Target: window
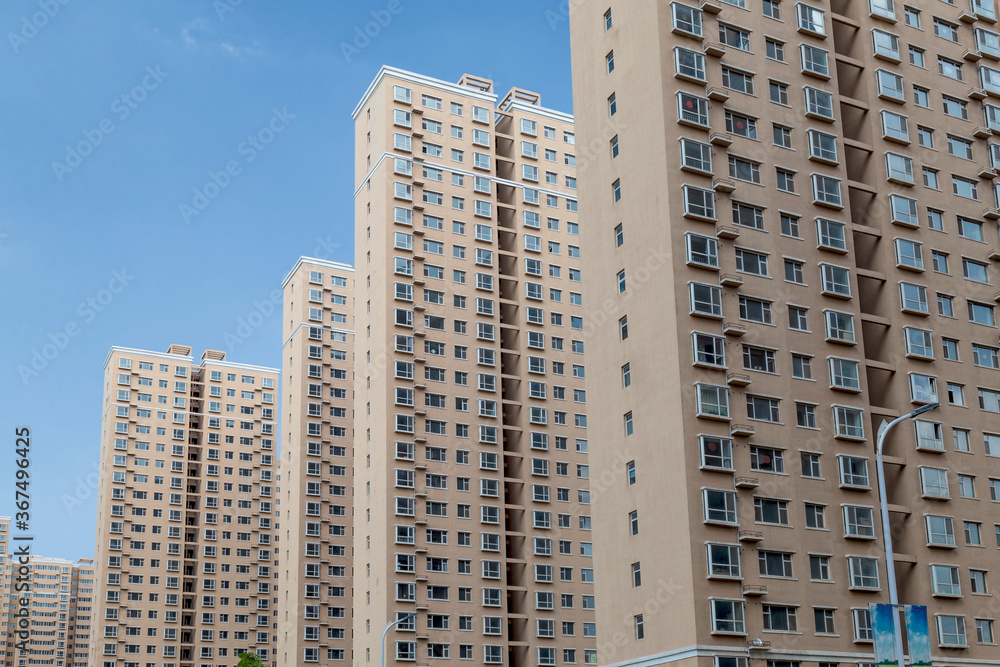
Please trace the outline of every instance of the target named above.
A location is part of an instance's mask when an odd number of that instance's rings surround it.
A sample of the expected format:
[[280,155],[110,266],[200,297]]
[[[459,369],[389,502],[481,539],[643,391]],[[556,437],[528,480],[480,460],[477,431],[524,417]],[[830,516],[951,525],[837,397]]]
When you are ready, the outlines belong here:
[[832,95],[826,91],[808,86],[804,89],[806,112],[809,116],[824,120],[834,120],[833,101]]
[[938,66],[939,74],[948,78],[954,79],[959,81],[963,81],[964,77],[961,63],[938,55]]
[[841,485],[850,487],[866,489],[870,487],[868,471],[868,461],[864,458],[849,456],[838,456],[839,463],[840,481]]
[[947,471],[944,469],[925,467],[919,469],[920,474],[921,490],[922,495],[927,498],[948,499],[950,496],[948,481]]
[[754,499],[754,512],[755,522],[760,523],[780,525],[788,525],[788,501],[756,497]]
[[872,36],[873,46],[875,55],[898,62],[900,60],[898,36],[878,29],[872,29]]
[[747,345],[743,345],[743,364],[745,369],[763,372],[772,373],[776,372],[775,354],[773,350]]
[[768,257],[766,254],[744,249],[738,248],[735,250],[736,260],[736,270],[742,272],[767,277],[768,275]]
[[945,615],[936,615],[939,643],[948,646],[963,646],[967,645],[965,625],[965,616]]
[[[740,296],[739,301],[740,319],[766,324],[772,324],[772,317],[771,302],[744,296]],[[721,316],[721,303],[718,311]]]
[[672,11],[673,27],[675,30],[699,37],[703,36],[702,23],[702,12],[698,9],[686,5],[679,2],[672,2],[671,7]]
[[756,119],[730,111],[726,111],[725,116],[726,131],[731,134],[752,139],[757,139]]
[[793,576],[792,563],[792,555],[789,553],[772,551],[758,550],[758,562],[760,575],[766,577],[775,577],[790,578]]
[[767,447],[751,446],[751,469],[755,471],[777,473],[784,473],[784,451]]
[[955,175],[952,175],[953,194],[960,197],[978,201],[978,185],[977,181]]
[[904,23],[908,26],[920,29],[921,25],[920,10],[908,6],[904,6]]
[[791,128],[773,122],[772,127],[772,136],[774,145],[784,148],[791,148]]
[[835,436],[851,439],[864,439],[864,433],[862,417],[862,410],[843,406],[833,406],[835,432]]
[[[930,99],[929,95],[930,93],[929,89],[914,84],[913,91],[914,104],[920,107],[930,108]],[[948,108],[945,104],[945,112],[948,113]]]
[[901,302],[901,308],[905,311],[921,314],[926,314],[929,312],[928,308],[926,287],[922,285],[918,285],[910,283],[901,282],[899,285]]
[[692,233],[686,234],[687,257],[687,262],[691,264],[698,265],[710,268],[719,268],[718,251],[718,242],[716,238],[703,236]]
[[[711,608],[712,628],[713,633],[734,634],[745,634],[743,601],[737,600],[730,600],[710,599]],[[775,0],[764,0],[769,3]]]
[[736,509],[736,493],[732,491],[709,489],[703,489],[704,521],[711,523],[720,523],[735,524],[737,520]]
[[932,592],[934,596],[952,597],[961,597],[961,589],[959,575],[959,568],[955,566],[939,565],[930,565],[931,569]]
[[817,225],[818,243],[821,248],[827,249],[839,252],[843,252],[847,250],[845,225],[843,223],[823,218],[817,218]]
[[995,325],[994,317],[993,306],[988,305],[971,301],[967,301],[968,307],[969,320],[974,323],[983,324],[991,327]]
[[824,293],[834,296],[849,298],[851,297],[850,275],[848,269],[830,264],[821,264],[822,287]]
[[[699,82],[706,82],[705,63],[705,57],[703,53],[679,47],[674,47],[674,53],[675,73],[678,77],[685,78]],[[610,112],[614,115],[614,109]],[[612,103],[609,98],[609,105]]]
[[912,159],[906,156],[888,152],[885,155],[887,175],[887,180],[904,184],[913,184],[914,180]]
[[878,95],[891,101],[904,102],[905,100],[904,82],[902,76],[890,71],[880,69],[876,71],[876,79],[878,90]]
[[801,331],[808,331],[807,309],[795,306],[789,306],[788,311],[789,329]]
[[684,123],[701,127],[709,127],[708,108],[708,99],[684,92],[679,92],[677,96],[678,104],[678,117],[680,121]]
[[838,163],[838,156],[837,145],[835,136],[814,130],[809,130],[807,134],[809,141],[809,147],[810,157],[823,161],[834,163]]
[[829,556],[813,555],[809,555],[810,565],[810,579],[816,581],[830,581],[830,571]]
[[749,32],[736,27],[720,23],[719,27],[720,41],[725,45],[737,49],[745,51],[749,51]]
[[796,192],[794,180],[794,172],[778,167],[776,170],[776,186],[778,190],[795,194],[794,193]]
[[895,243],[897,266],[904,268],[908,268],[920,271],[924,269],[922,253],[922,245],[918,242],[902,238],[897,238]]
[[781,231],[782,235],[794,238],[801,238],[799,227],[799,218],[788,214],[783,213],[780,215]]
[[843,506],[844,526],[844,531],[845,537],[861,538],[866,539],[874,539],[875,535],[874,530],[874,512],[872,508],[849,505]]
[[949,266],[949,261],[948,254],[938,251],[932,251],[932,265],[935,272],[948,275],[950,273]]
[[712,174],[712,157],[711,146],[707,144],[689,139],[684,138],[680,140],[681,152],[681,167],[687,169],[708,174]]
[[722,337],[704,333],[694,332],[692,336],[694,352],[694,360],[697,365],[704,365],[718,367],[725,367],[725,343]]
[[955,546],[954,524],[952,517],[933,515],[925,515],[925,525],[927,536],[927,543],[934,546],[951,547]]
[[811,529],[826,530],[825,517],[825,506],[811,503],[805,503],[806,519],[806,527]]
[[892,222],[906,226],[915,227],[919,227],[919,220],[917,212],[917,200],[899,195],[889,195]]
[[697,384],[697,410],[698,416],[712,418],[725,419],[729,419],[729,414],[728,391],[726,387],[713,385]]
[[850,584],[852,588],[878,589],[879,585],[878,562],[876,558],[863,557],[857,556],[848,557],[850,575]]
[[721,287],[697,283],[690,283],[691,313],[693,314],[717,318],[722,318],[722,296]]
[[781,0],[762,0],[762,12],[764,16],[777,20],[781,20],[781,12],[780,7]]
[[767,58],[781,62],[785,62],[784,53],[784,42],[782,42],[769,38],[765,40],[766,42],[766,56]]
[[732,218],[734,224],[755,229],[764,229],[764,211],[759,207],[737,202],[733,202],[732,207]]
[[934,358],[932,339],[932,332],[927,330],[910,327],[904,327],[904,336],[907,355],[912,356],[930,359]]
[[933,21],[933,30],[935,35],[944,39],[957,43],[959,42],[958,27],[956,24],[951,23],[939,18],[935,17]]
[[827,51],[809,45],[803,44],[800,48],[800,53],[802,69],[805,73],[812,74],[821,78],[829,78],[829,55]]
[[789,105],[788,88],[787,84],[781,83],[773,80],[769,82],[769,93],[770,101],[777,104],[785,105]]
[[836,208],[843,208],[841,193],[841,181],[836,178],[819,174],[812,174],[812,180],[813,198],[815,203],[830,206]]
[[798,26],[799,30],[810,32],[818,35],[825,36],[825,12],[819,9],[801,2],[796,5],[797,12]]
[[812,379],[811,364],[811,358],[803,355],[794,354],[792,355],[793,363],[793,377],[800,379]]
[[887,138],[909,143],[908,128],[908,121],[906,116],[883,110],[881,114],[882,127],[883,135]]
[[725,544],[715,544],[709,543],[707,547],[708,567],[709,577],[739,578],[741,574],[740,559],[740,551],[738,546]]
[[917,134],[918,144],[923,147],[930,148],[934,148],[935,143],[933,130],[929,128],[921,126],[917,126]]
[[702,466],[708,468],[713,468],[723,470],[733,470],[732,445],[732,440],[716,436],[701,435],[699,439]]
[[722,82],[724,87],[739,92],[750,95],[754,95],[753,75],[732,68],[723,66],[722,69]]

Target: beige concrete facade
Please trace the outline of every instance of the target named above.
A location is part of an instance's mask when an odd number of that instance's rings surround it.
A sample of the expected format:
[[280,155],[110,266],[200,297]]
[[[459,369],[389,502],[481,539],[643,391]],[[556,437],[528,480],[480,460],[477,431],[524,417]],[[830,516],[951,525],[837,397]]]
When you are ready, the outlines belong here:
[[98,601],[91,637],[89,665],[108,667],[187,667],[236,664],[240,652],[250,650],[272,663],[276,646],[278,583],[275,551],[278,370],[228,362],[224,352],[208,351],[196,362],[189,347],[173,344],[165,354],[114,346],[106,359],[96,550]]
[[590,348],[602,351],[589,362],[590,381],[604,390],[591,412],[592,465],[609,476],[593,491],[600,664],[799,667],[873,662],[868,603],[889,601],[873,446],[880,423],[936,399],[943,406],[897,428],[886,441],[888,496],[901,603],[928,605],[936,665],[1000,665],[995,635],[1000,538],[1000,369],[997,353],[998,207],[993,185],[1000,154],[1000,40],[992,1],[957,0],[704,0],[574,0],[570,5],[584,241]]
[[280,583],[277,661],[284,666],[304,663],[343,664],[351,659],[353,550],[354,384],[354,273],[352,267],[329,261],[302,257],[284,281],[282,368],[283,380],[282,461],[280,471],[282,499],[278,545],[280,549]]
[[398,625],[385,637],[387,663],[427,665],[445,660],[514,665],[592,664],[596,663],[585,368],[582,344],[583,306],[572,116],[542,108],[537,94],[515,88],[499,102],[491,81],[467,75],[455,84],[387,67],[381,70],[355,110],[357,330],[354,568],[354,663],[363,666],[379,663],[383,627],[416,611],[419,615]]
[[[27,665],[38,665],[54,667],[86,667],[93,614],[94,584],[95,572],[92,559],[82,559],[76,563],[63,559],[32,556],[24,564],[7,553],[10,517],[0,517],[0,559],[0,662],[6,667],[23,667]],[[29,599],[27,639],[17,634],[24,629],[20,624],[21,598]],[[30,583],[30,591],[19,588],[26,583]]]

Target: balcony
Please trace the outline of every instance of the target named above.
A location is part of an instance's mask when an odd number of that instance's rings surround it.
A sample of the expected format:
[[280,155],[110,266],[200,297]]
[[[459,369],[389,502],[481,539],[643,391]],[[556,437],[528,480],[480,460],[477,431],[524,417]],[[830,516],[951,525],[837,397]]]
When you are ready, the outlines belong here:
[[729,179],[719,178],[713,179],[713,189],[718,192],[731,193],[735,191],[737,186],[735,182]]
[[724,44],[716,42],[708,42],[704,44],[703,49],[705,54],[712,57],[722,57],[726,52],[726,48]]
[[737,227],[723,226],[717,226],[716,234],[719,239],[732,240],[736,239],[740,237],[740,231]]
[[730,322],[724,323],[723,328],[724,334],[730,336],[741,337],[747,334],[747,329],[745,325]]
[[708,88],[707,96],[710,100],[718,102],[724,102],[728,100],[730,96],[726,89],[717,87]]
[[717,146],[726,147],[730,146],[733,142],[732,136],[726,133],[714,132],[710,134],[710,143]]
[[738,287],[744,284],[742,277],[736,274],[725,273],[720,275],[720,284],[726,287]]

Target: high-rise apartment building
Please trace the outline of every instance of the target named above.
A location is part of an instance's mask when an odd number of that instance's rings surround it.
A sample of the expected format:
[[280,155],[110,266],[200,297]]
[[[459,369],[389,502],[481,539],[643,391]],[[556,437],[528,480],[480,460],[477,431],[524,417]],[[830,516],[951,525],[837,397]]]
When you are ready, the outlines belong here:
[[[94,574],[93,560],[82,559],[75,563],[66,559],[31,556],[23,566],[17,558],[10,558],[0,550],[3,555],[0,565],[0,663],[5,667],[22,667],[26,665],[37,665],[55,667],[86,667],[91,628]],[[0,536],[7,537],[11,519],[0,516]],[[6,540],[0,540],[0,546],[6,547]],[[27,622],[27,628],[21,625],[22,620]],[[31,587],[22,590],[24,583]],[[22,630],[28,633],[26,637],[21,635]],[[29,601],[22,607],[21,600]]]
[[354,663],[363,666],[379,663],[383,629],[389,621],[404,619],[385,637],[388,661],[425,665],[443,659],[512,665],[592,664],[596,661],[583,343],[584,301],[575,173],[576,150],[572,117],[540,106],[538,94],[514,88],[498,103],[491,81],[468,75],[455,84],[384,66],[356,108],[356,361],[354,508]]
[[283,414],[282,462],[280,469],[282,501],[278,537],[279,579],[277,661],[282,665],[309,663],[344,664],[351,659],[353,551],[354,381],[354,273],[352,267],[334,262],[302,257],[283,282],[282,408]]
[[106,360],[96,550],[98,600],[93,613],[89,665],[108,667],[204,667],[236,664],[239,652],[253,651],[266,662],[274,661],[277,627],[276,604],[279,591],[274,552],[275,505],[277,369],[228,362],[223,352],[209,350],[196,362],[187,346],[171,345],[166,354],[113,346]]
[[896,428],[886,440],[886,478],[900,602],[929,607],[931,653],[941,665],[997,665],[994,591],[1000,577],[1000,368],[996,314],[1000,212],[993,187],[1000,149],[1000,32],[993,0],[627,0],[581,0],[570,4],[573,59],[588,304],[601,304],[605,323],[588,338],[590,382],[603,392],[590,411],[593,466],[616,474],[595,503],[597,586],[600,664],[803,667],[874,662],[869,603],[889,601],[876,478],[875,441],[881,422],[938,400],[942,406]]

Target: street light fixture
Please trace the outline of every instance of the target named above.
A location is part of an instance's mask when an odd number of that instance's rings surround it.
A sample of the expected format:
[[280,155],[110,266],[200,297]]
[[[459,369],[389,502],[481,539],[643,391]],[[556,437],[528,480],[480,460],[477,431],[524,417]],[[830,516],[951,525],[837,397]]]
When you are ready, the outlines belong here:
[[410,620],[422,612],[418,610],[405,615],[398,618],[394,621],[388,623],[385,627],[382,633],[380,643],[380,667],[385,667],[385,648],[384,644],[386,635],[392,627],[404,621]]
[[898,667],[904,667],[904,659],[902,641],[902,634],[898,614],[898,596],[896,584],[893,547],[889,519],[889,514],[884,471],[883,456],[883,447],[886,436],[891,429],[902,422],[916,417],[940,406],[940,402],[934,402],[922,406],[905,415],[899,417],[890,422],[883,421],[878,430],[876,450],[877,468],[880,501],[881,519],[883,530],[883,540],[886,557],[887,579],[889,590],[889,597],[893,612],[894,646]]

